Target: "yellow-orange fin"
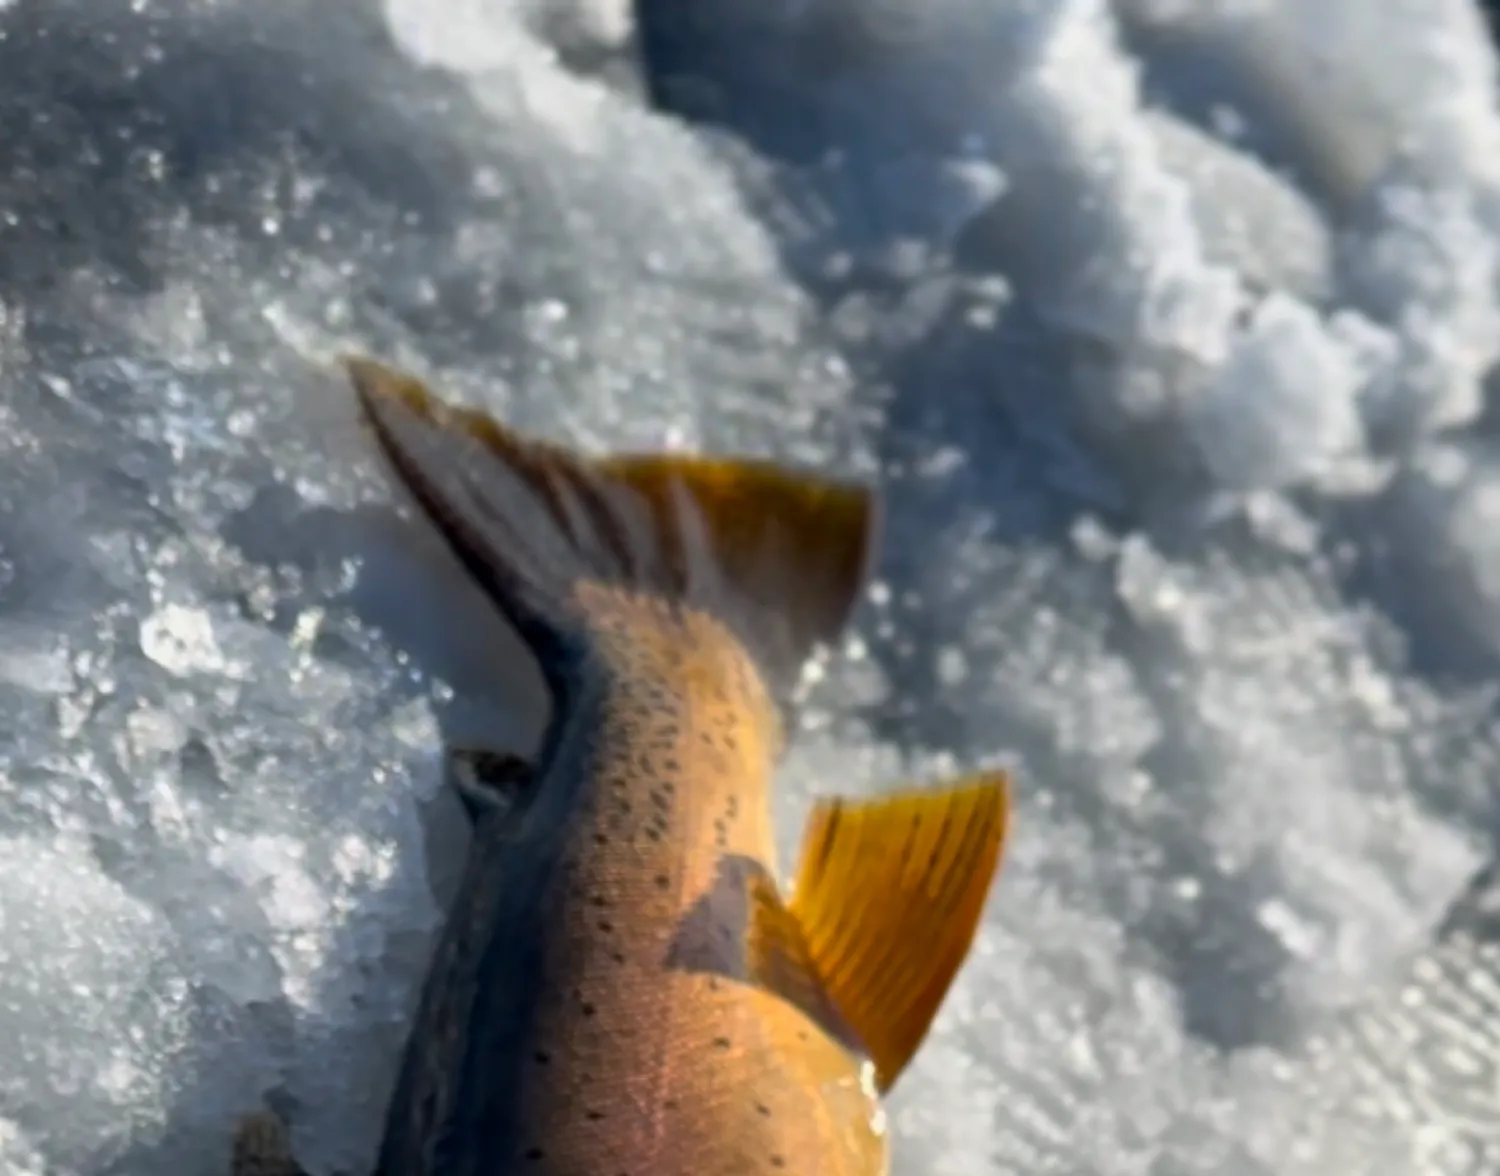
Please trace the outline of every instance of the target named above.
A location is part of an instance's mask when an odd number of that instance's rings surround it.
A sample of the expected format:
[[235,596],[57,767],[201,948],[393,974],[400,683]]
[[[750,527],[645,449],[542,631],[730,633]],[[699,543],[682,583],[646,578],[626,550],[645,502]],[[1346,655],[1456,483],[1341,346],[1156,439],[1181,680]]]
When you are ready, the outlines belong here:
[[916,1053],[971,946],[1002,853],[1010,811],[1008,777],[986,771],[937,788],[905,791],[868,800],[829,799],[818,802],[808,821],[788,910],[800,929],[806,953],[824,991],[875,1066],[879,1090],[888,1090]]
[[744,956],[747,979],[778,995],[800,1009],[832,1036],[853,1050],[861,1048],[862,1043],[829,997],[810,954],[803,930],[795,915],[790,912],[770,875],[759,873],[750,878],[746,890],[748,912]]
[[874,546],[879,507],[873,491],[864,485],[745,458],[647,454],[592,457],[517,433],[481,411],[445,404],[415,378],[368,359],[350,358],[344,361],[378,444],[397,475],[456,555],[531,645],[553,690],[566,689],[569,657],[587,642],[588,617],[570,605],[580,584],[599,582],[691,605],[724,621],[747,648],[774,696],[784,702],[814,646],[834,639],[859,599]]

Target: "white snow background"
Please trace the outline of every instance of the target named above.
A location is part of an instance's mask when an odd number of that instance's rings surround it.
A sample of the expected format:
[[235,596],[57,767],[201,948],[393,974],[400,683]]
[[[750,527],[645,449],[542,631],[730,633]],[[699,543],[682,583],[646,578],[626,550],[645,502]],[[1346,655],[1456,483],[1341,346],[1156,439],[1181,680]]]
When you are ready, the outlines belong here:
[[444,732],[526,743],[541,712],[522,655],[421,529],[400,519],[330,358],[352,347],[416,368],[443,390],[587,446],[703,445],[882,473],[891,509],[880,575],[850,639],[816,682],[778,802],[788,853],[809,798],[1000,759],[1017,770],[1021,811],[981,942],[893,1104],[898,1176],[1485,1175],[1500,1171],[1500,886],[1485,876],[1500,830],[1500,129],[1494,49],[1466,0],[484,0],[8,0],[0,9],[0,1170],[10,1176],[217,1176],[233,1115],[269,1099],[287,1113],[311,1171],[366,1176],[404,1027],[465,833],[435,759]]

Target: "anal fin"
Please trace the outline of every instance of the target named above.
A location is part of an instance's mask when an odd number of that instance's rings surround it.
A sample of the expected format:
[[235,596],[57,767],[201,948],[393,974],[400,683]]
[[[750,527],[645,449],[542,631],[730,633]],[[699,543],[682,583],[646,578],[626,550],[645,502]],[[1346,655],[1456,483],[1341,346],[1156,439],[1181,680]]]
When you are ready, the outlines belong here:
[[937,788],[905,791],[869,800],[827,799],[816,804],[806,826],[798,871],[786,914],[801,932],[800,946],[819,985],[875,1066],[879,1090],[888,1090],[915,1054],[971,946],[1001,856],[1009,818],[1009,783],[1004,773],[978,773]]
[[829,997],[809,951],[801,925],[785,904],[771,876],[761,873],[751,879],[745,888],[748,913],[745,943],[745,966],[747,979],[779,996],[802,1011],[830,1035],[852,1050],[862,1049],[862,1043]]

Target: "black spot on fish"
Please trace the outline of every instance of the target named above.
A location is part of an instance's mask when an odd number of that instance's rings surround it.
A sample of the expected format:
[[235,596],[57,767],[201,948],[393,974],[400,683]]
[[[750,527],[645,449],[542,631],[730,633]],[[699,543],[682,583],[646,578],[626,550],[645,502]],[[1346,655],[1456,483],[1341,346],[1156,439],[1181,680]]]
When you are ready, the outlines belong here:
[[534,1061],[540,1065],[549,1065],[551,1062],[551,1056],[547,1051],[538,1050],[533,1055]]
[[771,1110],[768,1105],[758,1102],[755,1105],[756,1112],[763,1117],[771,1117]]
[[656,875],[654,881],[658,889],[665,890],[669,889],[671,884],[671,878],[665,873]]
[[719,1036],[714,1038],[712,1043],[714,1048],[722,1050],[729,1050],[732,1046],[732,1041],[727,1037]]
[[539,1161],[545,1158],[545,1151],[539,1147],[529,1147],[523,1154],[523,1159],[534,1162]]

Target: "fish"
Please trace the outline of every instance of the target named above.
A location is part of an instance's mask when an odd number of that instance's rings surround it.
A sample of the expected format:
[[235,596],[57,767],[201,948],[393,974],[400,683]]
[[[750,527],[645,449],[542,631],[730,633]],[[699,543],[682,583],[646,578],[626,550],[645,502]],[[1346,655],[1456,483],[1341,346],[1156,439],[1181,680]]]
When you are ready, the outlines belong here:
[[[879,796],[826,795],[811,805],[790,886],[782,885],[775,859],[770,789],[795,727],[797,686],[811,657],[837,640],[866,590],[877,545],[881,501],[871,486],[753,458],[660,453],[592,454],[515,431],[486,412],[444,401],[413,375],[357,355],[343,360],[370,434],[397,484],[528,647],[551,697],[551,714],[534,756],[474,745],[446,748],[451,778],[472,826],[468,856],[409,1032],[378,1150],[375,1176],[885,1176],[891,1161],[884,1098],[912,1060],[974,942],[1008,836],[1013,800],[1007,771],[980,768],[947,781],[900,785]],[[232,1176],[302,1176],[282,1120],[263,1110],[243,1117],[233,1138]]]

